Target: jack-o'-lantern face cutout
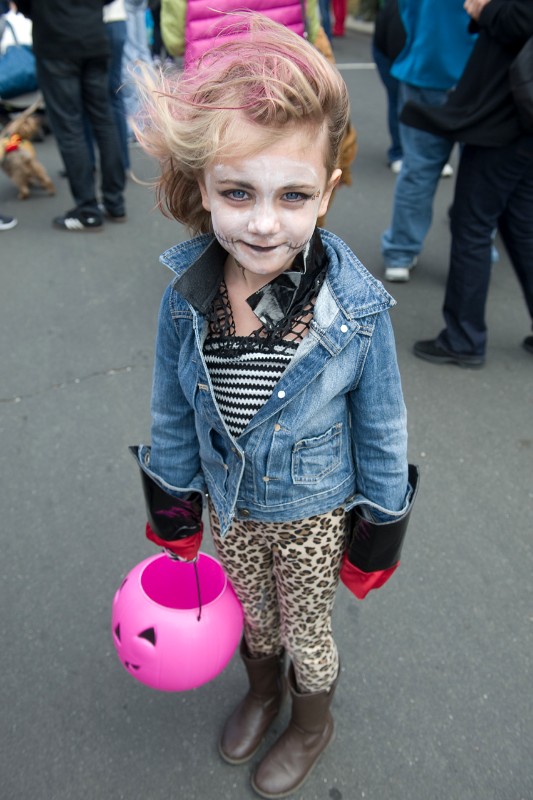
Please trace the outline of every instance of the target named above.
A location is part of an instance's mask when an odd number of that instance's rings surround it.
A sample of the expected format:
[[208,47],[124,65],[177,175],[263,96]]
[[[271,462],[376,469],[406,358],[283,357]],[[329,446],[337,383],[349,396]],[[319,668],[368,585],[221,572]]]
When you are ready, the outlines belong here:
[[153,669],[156,655],[155,650],[157,643],[156,629],[152,626],[141,631],[136,635],[130,637],[130,641],[123,646],[121,626],[119,621],[115,626],[113,631],[116,649],[120,659],[125,667],[130,671],[135,673],[144,668]]

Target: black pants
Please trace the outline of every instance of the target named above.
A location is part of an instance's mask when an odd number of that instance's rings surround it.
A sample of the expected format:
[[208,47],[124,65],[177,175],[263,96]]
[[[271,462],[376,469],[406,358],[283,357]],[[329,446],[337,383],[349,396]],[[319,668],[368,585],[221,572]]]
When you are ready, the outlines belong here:
[[109,96],[108,58],[37,59],[37,75],[39,86],[43,94],[50,123],[63,159],[72,194],[78,209],[98,215],[98,207],[93,166],[84,133],[84,111],[90,120],[100,155],[101,185],[103,202],[107,210],[113,214],[120,215],[125,213],[123,193],[125,178],[118,135]]
[[485,319],[485,310],[491,272],[491,234],[497,226],[522,289],[527,307],[533,321],[533,136],[524,136],[509,146],[496,148],[465,145],[461,156],[451,217],[452,242],[450,264],[443,310],[446,326],[439,337],[443,345],[454,352],[481,355],[485,354],[487,334]]

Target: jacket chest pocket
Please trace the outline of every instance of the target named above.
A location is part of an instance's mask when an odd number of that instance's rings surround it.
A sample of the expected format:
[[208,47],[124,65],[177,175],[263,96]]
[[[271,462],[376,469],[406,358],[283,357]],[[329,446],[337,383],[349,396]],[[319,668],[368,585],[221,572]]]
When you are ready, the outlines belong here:
[[293,446],[291,471],[293,484],[316,484],[341,466],[342,442],[342,423],[337,423],[320,436],[300,440]]

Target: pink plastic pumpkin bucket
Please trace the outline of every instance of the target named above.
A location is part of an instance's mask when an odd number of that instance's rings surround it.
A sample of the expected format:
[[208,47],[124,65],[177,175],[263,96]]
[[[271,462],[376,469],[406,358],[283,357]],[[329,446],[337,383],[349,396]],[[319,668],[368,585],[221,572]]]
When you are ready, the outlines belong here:
[[112,612],[112,636],[118,656],[125,669],[139,681],[153,688],[164,691],[183,691],[197,687],[215,678],[228,664],[241,638],[243,623],[242,608],[219,562],[205,553],[200,553],[196,564],[197,574],[194,564],[175,561],[162,554],[145,559],[129,572],[114,597]]

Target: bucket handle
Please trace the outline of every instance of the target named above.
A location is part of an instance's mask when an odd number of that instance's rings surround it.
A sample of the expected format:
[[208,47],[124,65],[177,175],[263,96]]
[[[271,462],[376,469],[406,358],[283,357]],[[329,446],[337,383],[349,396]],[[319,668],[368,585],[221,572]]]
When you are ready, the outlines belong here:
[[196,581],[198,597],[198,612],[197,621],[201,621],[202,605],[199,576],[198,571],[197,563],[198,559],[196,557],[194,560],[194,566]]

